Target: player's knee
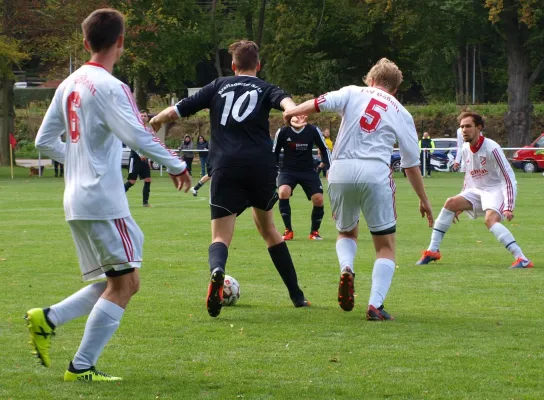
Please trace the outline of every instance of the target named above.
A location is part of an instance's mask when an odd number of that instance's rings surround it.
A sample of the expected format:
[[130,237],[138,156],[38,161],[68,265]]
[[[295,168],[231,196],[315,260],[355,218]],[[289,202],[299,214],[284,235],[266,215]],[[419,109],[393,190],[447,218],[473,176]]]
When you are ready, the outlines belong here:
[[458,207],[458,205],[455,197],[451,197],[447,199],[444,205],[444,208],[451,211],[457,211]]
[[484,220],[486,227],[489,229],[495,224],[499,222],[501,222],[501,217],[497,212],[493,211],[491,212],[487,212]]
[[284,199],[289,199],[291,195],[291,190],[289,187],[285,187],[281,186],[279,190],[279,198],[283,200]]
[[323,194],[319,193],[318,194],[314,194],[311,198],[312,204],[317,207],[322,207],[324,203]]
[[146,178],[145,177],[144,182],[149,183],[151,183],[152,179],[151,181],[151,178]]

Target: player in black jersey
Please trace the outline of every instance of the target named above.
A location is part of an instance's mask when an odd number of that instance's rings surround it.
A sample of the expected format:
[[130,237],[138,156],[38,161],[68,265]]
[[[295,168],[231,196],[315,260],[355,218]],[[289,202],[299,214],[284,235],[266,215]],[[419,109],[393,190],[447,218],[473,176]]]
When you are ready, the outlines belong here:
[[288,110],[295,107],[295,103],[283,90],[256,77],[260,65],[257,45],[250,41],[238,41],[228,48],[233,57],[232,66],[235,76],[218,78],[193,95],[164,110],[149,122],[157,131],[163,123],[191,115],[203,109],[210,108],[211,133],[209,159],[213,176],[211,181],[210,198],[212,226],[212,243],[209,249],[209,264],[211,275],[207,300],[208,313],[213,317],[218,316],[222,307],[223,285],[229,246],[233,236],[236,217],[248,207],[253,207],[253,217],[258,230],[266,243],[273,262],[289,291],[290,298],[297,308],[309,305],[298,284],[296,272],[287,246],[281,235],[274,226],[272,209],[278,198],[276,187],[277,168],[269,131],[269,114],[272,108]]
[[[146,157],[142,156],[135,151],[131,150],[129,162],[129,173],[126,181],[124,185],[126,192],[134,185],[138,177],[144,180],[144,185],[142,190],[143,200],[143,207],[151,207],[149,201],[151,182],[151,172],[149,162]],[[145,125],[149,120],[149,118],[147,110],[140,110],[140,116]]]
[[312,201],[313,205],[311,220],[310,240],[322,240],[319,230],[324,213],[323,198],[323,188],[319,175],[314,169],[314,163],[312,151],[314,143],[322,153],[322,162],[319,167],[330,167],[330,155],[322,134],[316,126],[308,124],[299,129],[288,126],[282,128],[277,131],[273,149],[278,161],[282,148],[284,152],[283,163],[278,177],[279,197],[279,209],[286,228],[283,236],[283,240],[293,240],[294,234],[291,223],[291,210],[289,199],[297,185],[301,185],[308,199]]

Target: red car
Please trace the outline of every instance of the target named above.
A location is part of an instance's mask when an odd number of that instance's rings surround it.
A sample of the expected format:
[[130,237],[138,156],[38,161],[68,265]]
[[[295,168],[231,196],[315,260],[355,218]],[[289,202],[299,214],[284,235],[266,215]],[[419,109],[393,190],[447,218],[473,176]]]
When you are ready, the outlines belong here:
[[524,172],[529,173],[538,172],[536,171],[544,170],[544,133],[542,133],[530,146],[524,146],[524,149],[516,151],[513,156],[509,161],[512,163],[513,167],[523,169]]

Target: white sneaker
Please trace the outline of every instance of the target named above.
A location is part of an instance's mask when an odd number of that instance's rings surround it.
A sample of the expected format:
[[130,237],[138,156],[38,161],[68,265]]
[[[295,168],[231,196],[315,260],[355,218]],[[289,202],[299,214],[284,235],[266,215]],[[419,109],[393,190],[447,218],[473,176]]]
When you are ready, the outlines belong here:
[[191,192],[195,198],[196,196],[197,198],[198,192],[198,191],[194,189],[194,187],[191,188]]

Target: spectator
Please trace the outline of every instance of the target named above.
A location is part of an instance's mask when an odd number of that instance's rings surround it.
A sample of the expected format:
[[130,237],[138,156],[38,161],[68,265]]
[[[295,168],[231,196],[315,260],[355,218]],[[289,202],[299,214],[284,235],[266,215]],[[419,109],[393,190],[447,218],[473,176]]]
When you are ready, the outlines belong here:
[[[331,129],[327,128],[323,131],[323,135],[325,139],[325,143],[330,153],[332,154],[333,150],[333,143],[331,139],[330,138],[330,130]],[[323,173],[323,177],[326,177],[327,171],[329,167],[326,164],[324,168],[322,168]],[[319,155],[321,159],[323,159],[321,153],[319,151]],[[319,174],[319,170],[318,168],[318,172]]]
[[209,145],[205,138],[201,135],[198,138],[197,145],[197,149],[202,151],[199,152],[199,157],[201,165],[201,177],[205,177],[207,174],[206,168],[207,164],[208,154]]
[[[431,155],[435,150],[422,150],[420,154],[420,168],[422,176],[424,176],[423,168],[424,164],[428,177],[432,176],[431,175]],[[428,132],[424,132],[422,138],[419,142],[419,149],[434,149],[435,147],[434,141],[430,137]]]
[[194,149],[194,145],[192,141],[192,139],[189,135],[185,135],[184,140],[181,144],[179,148],[180,152],[182,153],[181,156],[182,160],[186,162],[187,166],[187,170],[192,177],[192,164],[194,156],[194,152],[190,151],[182,151],[185,150],[192,150]]
[[59,161],[53,160],[54,169],[55,175],[53,176],[58,177],[59,177],[59,166],[60,168],[60,177],[63,177],[64,175],[64,164],[57,162]]

